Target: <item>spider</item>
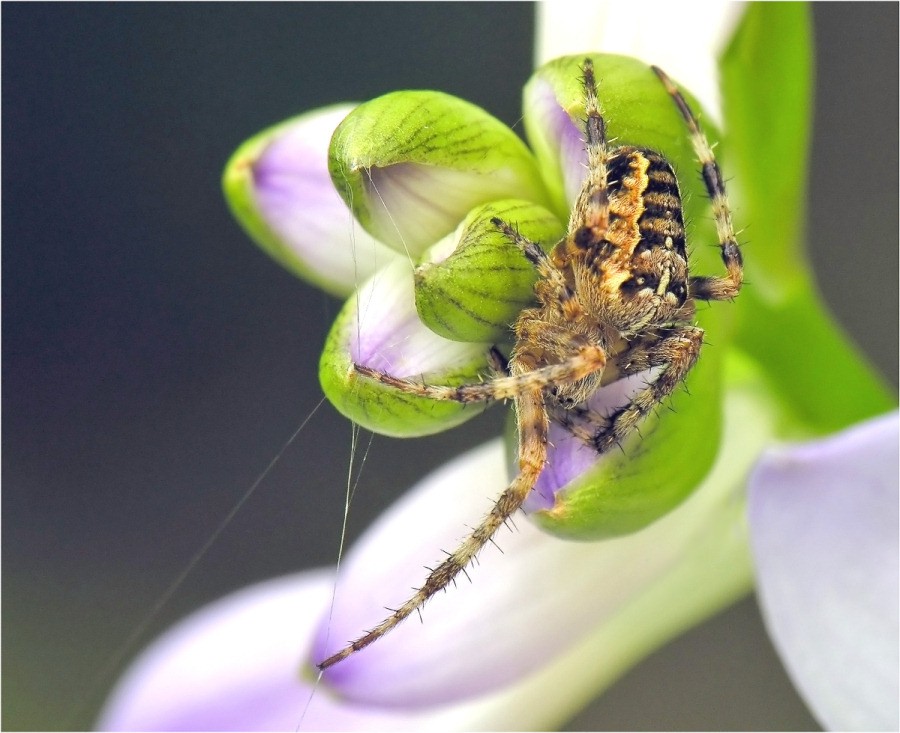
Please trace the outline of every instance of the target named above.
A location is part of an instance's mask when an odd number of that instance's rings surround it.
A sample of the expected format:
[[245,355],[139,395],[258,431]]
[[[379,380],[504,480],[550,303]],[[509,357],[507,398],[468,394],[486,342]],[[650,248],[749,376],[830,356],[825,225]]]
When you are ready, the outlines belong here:
[[[681,198],[676,175],[670,163],[657,151],[633,146],[609,147],[604,120],[600,110],[592,61],[587,58],[582,65],[586,117],[584,127],[588,174],[572,210],[566,235],[548,254],[501,219],[492,220],[534,266],[539,276],[534,288],[537,306],[523,310],[514,324],[515,343],[507,365],[494,349],[491,360],[497,375],[485,382],[454,387],[429,385],[357,365],[352,367],[357,373],[410,394],[466,403],[514,400],[519,438],[518,473],[490,511],[459,547],[431,571],[421,588],[381,623],[317,665],[322,671],[379,639],[452,582],[525,500],[546,464],[549,424],[552,419],[600,454],[627,438],[647,414],[681,383],[696,362],[703,342],[704,330],[694,325],[695,301],[730,300],[738,294],[742,283],[742,256],[734,232],[722,176],[709,145],[684,97],[661,68],[651,67],[675,103],[687,127],[714,213],[726,277],[689,276]],[[657,367],[658,377],[632,396],[627,404],[603,416],[585,404],[602,385]]]

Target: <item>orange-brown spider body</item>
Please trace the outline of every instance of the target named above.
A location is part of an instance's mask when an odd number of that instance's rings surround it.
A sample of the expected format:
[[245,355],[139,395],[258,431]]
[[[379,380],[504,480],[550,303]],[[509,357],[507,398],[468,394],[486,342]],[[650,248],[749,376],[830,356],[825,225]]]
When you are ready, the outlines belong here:
[[[601,453],[628,437],[644,417],[682,382],[696,361],[703,342],[703,330],[693,325],[696,300],[724,300],[738,295],[742,281],[741,253],[734,234],[722,177],[709,145],[683,96],[660,69],[653,67],[686,122],[713,208],[726,277],[693,277],[689,275],[681,197],[674,169],[661,154],[649,149],[627,146],[609,148],[598,100],[592,62],[587,58],[583,65],[586,120],[587,177],[573,207],[566,236],[548,254],[500,219],[492,220],[536,267],[539,277],[535,286],[536,306],[522,311],[514,325],[515,343],[506,371],[485,382],[452,387],[424,384],[419,380],[399,378],[358,364],[353,367],[361,375],[415,395],[462,402],[514,400],[519,434],[518,474],[469,537],[428,575],[422,587],[380,624],[318,665],[323,670],[380,638],[453,581],[527,497],[546,463],[549,424],[552,420]],[[627,404],[603,416],[585,403],[603,384],[655,368],[657,378],[635,393]]]

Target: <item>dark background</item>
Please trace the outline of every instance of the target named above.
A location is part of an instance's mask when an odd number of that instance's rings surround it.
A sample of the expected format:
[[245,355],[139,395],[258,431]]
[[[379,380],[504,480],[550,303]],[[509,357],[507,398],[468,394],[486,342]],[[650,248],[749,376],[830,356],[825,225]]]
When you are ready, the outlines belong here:
[[[3,728],[87,727],[111,678],[97,681],[95,675],[321,397],[316,376],[318,351],[339,303],[291,277],[254,247],[231,219],[219,193],[219,174],[233,148],[263,127],[309,108],[404,87],[436,88],[467,97],[512,124],[519,118],[519,89],[531,70],[532,6],[511,4],[297,5],[33,5],[4,3],[3,8]],[[819,78],[811,183],[810,248],[826,299],[857,342],[893,381],[897,370],[897,49],[898,5],[816,4]],[[792,692],[749,599],[650,657],[571,724],[573,728],[792,729],[816,726]],[[336,561],[351,427],[326,404],[158,617],[143,641],[202,604],[254,580]],[[376,437],[350,517],[349,533],[355,537],[394,496],[443,460],[498,430],[499,411],[448,435],[411,444]]]

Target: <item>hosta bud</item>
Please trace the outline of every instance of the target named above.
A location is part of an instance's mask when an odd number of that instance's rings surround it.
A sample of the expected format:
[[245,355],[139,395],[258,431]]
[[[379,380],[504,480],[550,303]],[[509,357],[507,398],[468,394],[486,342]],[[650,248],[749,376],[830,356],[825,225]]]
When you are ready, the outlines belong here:
[[327,162],[327,145],[337,125],[354,107],[350,104],[339,104],[297,116],[261,132],[242,144],[229,160],[223,175],[223,188],[232,213],[255,242],[274,259],[293,273],[336,295],[345,296],[355,289],[356,284],[396,257],[396,253],[358,230],[330,179]]
[[500,121],[469,102],[435,91],[404,91],[388,94],[359,106],[340,124],[331,141],[329,166],[334,184],[363,227],[376,238],[408,256],[417,257],[427,248],[452,231],[473,207],[494,200],[515,197],[545,203],[546,192],[534,158],[522,141]]
[[491,219],[499,218],[521,234],[549,251],[564,233],[563,226],[554,215],[542,207],[520,200],[503,200],[480,206],[472,210],[450,240],[436,245],[426,253],[423,263],[415,270],[415,293],[416,307],[422,321],[434,331],[445,338],[462,341],[496,342],[509,340],[511,326],[522,309],[534,302],[533,286],[537,278],[537,270],[507,235],[499,230]]
[[479,414],[485,405],[436,400],[408,394],[359,373],[351,365],[356,364],[382,371],[399,378],[413,378],[419,383],[453,386],[480,380],[486,371],[489,344],[452,342],[439,337],[421,323],[415,311],[412,272],[408,261],[398,260],[377,273],[345,303],[328,336],[320,362],[320,382],[327,397],[338,410],[353,421],[374,432],[399,437],[421,436],[445,430]]

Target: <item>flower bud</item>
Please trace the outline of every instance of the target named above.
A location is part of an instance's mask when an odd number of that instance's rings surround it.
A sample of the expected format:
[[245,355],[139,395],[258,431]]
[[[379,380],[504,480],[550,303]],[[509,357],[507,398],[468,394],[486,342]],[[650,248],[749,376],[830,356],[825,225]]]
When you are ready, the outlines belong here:
[[331,141],[329,165],[334,184],[363,227],[376,238],[408,256],[417,257],[426,249],[453,230],[473,207],[493,200],[516,197],[538,202],[546,202],[546,192],[534,158],[522,141],[505,125],[473,104],[436,91],[404,91],[388,94],[359,106],[340,124]]
[[445,430],[479,414],[486,405],[444,401],[404,393],[397,388],[377,381],[356,371],[353,363],[388,373],[393,377],[414,379],[418,383],[453,386],[480,380],[488,369],[487,358],[489,344],[452,342],[440,337],[422,324],[415,311],[412,273],[408,261],[398,260],[377,273],[345,303],[328,336],[320,362],[320,382],[327,397],[342,414],[366,428],[378,433],[398,437],[422,436]]
[[556,217],[542,207],[520,200],[503,200],[477,207],[471,211],[449,242],[437,244],[426,254],[424,261],[415,271],[415,293],[416,307],[422,321],[437,334],[453,340],[497,343],[509,340],[511,327],[521,310],[534,302],[533,287],[537,277],[536,269],[507,235],[499,230],[491,219],[498,218],[527,238],[549,251],[564,233],[563,227]]
[[276,261],[296,275],[336,295],[345,296],[378,268],[396,257],[395,253],[362,232],[354,231],[355,222],[331,182],[327,164],[327,145],[336,126],[354,107],[349,104],[340,104],[303,114],[261,132],[241,145],[228,162],[223,177],[225,196],[234,216],[254,241]]
[[[549,440],[548,469],[543,471],[524,506],[542,528],[556,535],[578,540],[599,539],[624,535],[640,530],[666,514],[690,495],[710,469],[719,451],[722,426],[722,373],[721,352],[703,355],[689,376],[690,395],[679,389],[654,413],[648,416],[622,445],[598,457],[596,452],[557,423],[551,423]],[[615,382],[599,390],[587,403],[591,409],[605,416],[624,404],[657,375],[651,370]]]

